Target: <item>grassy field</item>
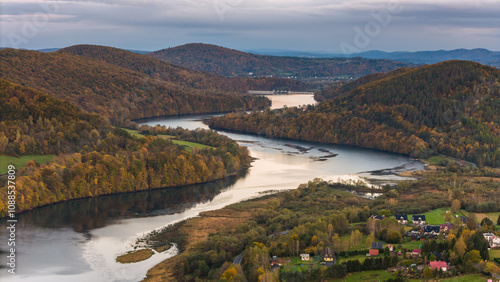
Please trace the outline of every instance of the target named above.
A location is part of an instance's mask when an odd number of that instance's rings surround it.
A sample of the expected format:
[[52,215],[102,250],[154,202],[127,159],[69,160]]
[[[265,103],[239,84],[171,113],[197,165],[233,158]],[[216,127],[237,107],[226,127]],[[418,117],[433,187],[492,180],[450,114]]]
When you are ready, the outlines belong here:
[[[128,132],[128,133],[132,135],[141,138],[139,137],[144,137],[144,135],[139,133],[138,132],[137,130],[133,130],[124,128],[121,129],[123,129]],[[170,139],[174,138],[174,136],[168,135],[159,135],[157,136],[165,139]]]
[[191,151],[191,148],[196,148],[200,149],[207,148],[213,148],[215,147],[208,146],[203,144],[191,142],[187,141],[179,140],[172,139],[172,142],[179,145],[184,146],[185,146],[188,151]]
[[480,274],[475,274],[471,275],[466,275],[464,276],[451,278],[440,280],[440,282],[485,282],[489,279],[491,279],[491,277],[484,276]]
[[[418,249],[422,243],[422,241],[412,241],[408,242],[405,242],[401,244],[403,249],[404,248],[405,248],[409,250]],[[397,249],[397,246],[400,244],[394,244],[396,247]]]
[[[426,218],[426,224],[433,225],[437,225],[446,223],[443,217],[443,214],[445,214],[447,209],[448,208],[441,208],[439,209],[433,210],[424,214]],[[413,215],[414,214],[408,214],[408,218],[410,221]]]
[[450,159],[440,155],[438,156],[433,156],[425,160],[423,161],[425,161],[431,165],[437,165],[444,161]]
[[[191,151],[193,147],[194,148],[202,149],[205,148],[213,148],[213,147],[198,143],[197,143],[181,140],[172,139],[176,137],[175,136],[167,135],[158,135],[158,137],[166,139],[170,139],[175,144],[177,144],[186,148],[186,150]],[[137,132],[137,130],[125,129],[124,127],[124,131],[125,130],[132,135],[140,138],[145,136]]]
[[[366,254],[361,254],[361,255],[346,257],[348,258],[341,257],[337,257],[337,264],[339,264],[343,262],[343,261],[352,260],[359,260],[362,264],[366,258]],[[383,256],[383,253],[381,253],[381,256]]]
[[377,270],[375,271],[368,271],[353,273],[344,279],[340,279],[328,280],[330,281],[341,282],[339,281],[353,282],[357,282],[361,281],[368,282],[373,282],[384,281],[390,278],[394,278],[394,275],[392,273],[388,273],[383,270]]
[[315,259],[312,255],[309,261],[303,261],[298,257],[292,257],[290,258],[290,262],[286,264],[286,265],[282,267],[285,269],[296,271],[305,271],[310,267],[318,267],[319,265],[319,261],[315,260]]
[[489,213],[485,213],[487,217],[489,217],[496,225],[499,215],[500,217],[500,212],[493,212]]
[[18,169],[26,166],[26,163],[30,161],[30,160],[34,160],[40,164],[45,163],[51,160],[56,156],[54,155],[25,155],[18,158],[10,156],[0,156],[0,174],[4,174],[8,172],[8,165],[13,165]]
[[489,255],[491,261],[494,258],[500,258],[500,249],[496,249],[492,250],[489,250]]

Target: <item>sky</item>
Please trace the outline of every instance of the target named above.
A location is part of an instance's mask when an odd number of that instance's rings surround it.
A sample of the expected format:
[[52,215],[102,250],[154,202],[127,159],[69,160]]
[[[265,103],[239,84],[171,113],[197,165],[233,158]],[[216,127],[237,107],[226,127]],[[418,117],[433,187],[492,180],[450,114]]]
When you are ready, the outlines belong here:
[[31,49],[57,48],[80,44],[106,45],[126,49],[151,51],[191,43],[208,43],[240,50],[276,49],[336,53],[354,53],[372,50],[397,51],[448,50],[462,48],[484,48],[500,52],[500,0],[416,0],[412,1],[374,0],[177,0],[76,0],[48,1],[26,0],[0,0],[0,46]]

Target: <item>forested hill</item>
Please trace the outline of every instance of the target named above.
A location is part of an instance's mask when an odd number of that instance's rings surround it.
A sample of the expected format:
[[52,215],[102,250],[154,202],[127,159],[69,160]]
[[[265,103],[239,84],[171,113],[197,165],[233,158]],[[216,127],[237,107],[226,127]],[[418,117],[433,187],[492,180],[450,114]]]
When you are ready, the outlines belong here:
[[174,87],[179,86],[189,89],[194,88],[194,89],[228,93],[243,93],[249,90],[265,90],[284,89],[294,91],[302,91],[307,90],[309,86],[305,83],[294,80],[279,78],[228,78],[210,73],[195,70],[175,65],[152,57],[139,54],[129,51],[106,46],[88,45],[75,45],[60,50],[57,52],[63,52],[99,60],[131,70],[145,74],[150,78],[158,79],[165,83]]
[[[134,119],[165,115],[231,111],[238,109],[248,109],[269,105],[267,98],[243,96],[238,93],[228,93],[221,90],[225,87],[216,87],[207,79],[203,80],[201,73],[189,71],[175,67],[170,73],[173,77],[179,70],[178,79],[166,80],[114,64],[92,58],[61,52],[45,53],[34,51],[11,49],[2,49],[0,53],[0,77],[19,84],[40,90],[77,105],[88,111],[103,114],[119,124],[129,119]],[[220,85],[231,84],[224,78],[220,78]],[[199,80],[203,81],[194,83]]]
[[[16,211],[19,212],[59,201],[99,195],[185,185],[210,181],[234,174],[250,162],[249,151],[227,137],[208,130],[191,131],[179,129],[153,128],[149,130],[190,141],[212,146],[205,149],[187,150],[166,138],[149,136],[138,139],[122,129],[112,127],[106,119],[96,114],[88,113],[71,104],[44,93],[0,79],[0,158],[8,156],[52,154],[56,155],[51,162],[41,165],[32,160],[28,162],[26,168],[17,167],[16,180]],[[0,201],[0,217],[5,216],[7,210],[6,201]],[[0,187],[0,197],[7,198],[6,180]]]
[[359,86],[375,81],[385,78],[390,77],[404,73],[412,70],[408,68],[402,68],[395,70],[388,73],[376,73],[364,76],[351,82],[343,84],[333,84],[323,90],[315,92],[315,99],[320,102],[331,99],[337,97],[345,96],[353,90]]
[[304,110],[295,108],[240,115],[231,115],[210,120],[211,127],[251,132],[271,137],[289,138],[327,143],[345,144],[377,149],[421,157],[425,157],[435,153],[439,153],[471,161],[481,165],[500,167],[500,70],[467,61],[449,61],[406,71],[358,86],[347,94],[308,108]]
[[269,56],[252,54],[213,45],[197,43],[159,50],[146,55],[153,57],[178,65],[197,70],[200,70],[226,76],[240,76],[247,77],[251,72],[255,76],[267,76],[272,75],[278,77],[285,77],[294,76],[298,78],[321,77],[333,77],[342,75],[359,76],[380,72],[387,72],[398,68],[415,66],[412,64],[381,59],[347,58],[323,58],[319,59],[311,58]]

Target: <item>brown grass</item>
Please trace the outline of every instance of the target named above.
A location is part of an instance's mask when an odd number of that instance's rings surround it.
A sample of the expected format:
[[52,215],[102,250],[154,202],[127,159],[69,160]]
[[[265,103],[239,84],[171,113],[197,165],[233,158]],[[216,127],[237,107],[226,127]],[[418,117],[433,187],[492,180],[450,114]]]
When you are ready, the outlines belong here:
[[486,214],[482,213],[475,213],[476,216],[478,220],[478,222],[480,222],[486,217],[488,217]]
[[500,178],[490,177],[475,177],[471,179],[473,179],[483,181],[489,181],[500,182]]
[[[199,217],[188,219],[184,225],[180,227],[179,232],[187,235],[187,242],[185,246],[185,252],[189,253],[190,250],[196,243],[207,240],[210,234],[214,234],[224,229],[234,227],[242,223],[249,221],[260,208],[265,207],[267,200],[262,200],[260,201],[252,202],[252,208],[246,209],[237,209],[225,208],[218,210],[202,212]],[[155,282],[166,281],[175,281],[174,272],[173,271],[177,264],[178,256],[165,260],[148,271],[147,276],[143,281]]]
[[120,256],[116,258],[116,261],[120,263],[133,263],[145,260],[149,258],[154,254],[153,250],[149,249],[143,249],[135,251],[134,251]]

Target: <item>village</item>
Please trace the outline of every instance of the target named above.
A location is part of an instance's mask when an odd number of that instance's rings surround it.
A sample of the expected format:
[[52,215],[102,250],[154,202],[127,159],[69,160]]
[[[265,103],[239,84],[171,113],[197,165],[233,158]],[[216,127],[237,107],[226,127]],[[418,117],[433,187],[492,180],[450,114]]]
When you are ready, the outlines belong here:
[[[466,228],[467,218],[464,214],[453,214],[454,223],[446,222],[442,224],[428,224],[425,214],[397,214],[393,216],[379,215],[371,215],[368,221],[376,222],[392,218],[406,230],[399,243],[394,244],[377,241],[372,242],[365,246],[370,248],[365,249],[334,251],[331,247],[326,247],[318,254],[302,253],[298,257],[280,258],[273,256],[271,260],[271,270],[276,271],[283,269],[302,270],[302,271],[320,266],[330,267],[335,265],[346,264],[348,268],[347,272],[351,272],[350,268],[354,264],[355,270],[384,270],[391,273],[398,273],[411,276],[416,273],[425,277],[425,271],[431,271],[435,277],[452,277],[456,267],[446,262],[448,254],[435,242],[448,240],[448,234],[452,240],[456,240],[456,236],[451,233],[456,228]],[[488,243],[488,250],[500,250],[500,238],[498,230],[481,234]],[[369,266],[371,262],[381,264],[377,266]],[[445,210],[443,214],[451,214],[451,210]],[[483,221],[476,227],[481,228]],[[451,217],[442,214],[443,218]],[[289,232],[282,232],[283,236]],[[438,212],[443,212],[443,208]],[[366,263],[368,259],[372,260]]]

